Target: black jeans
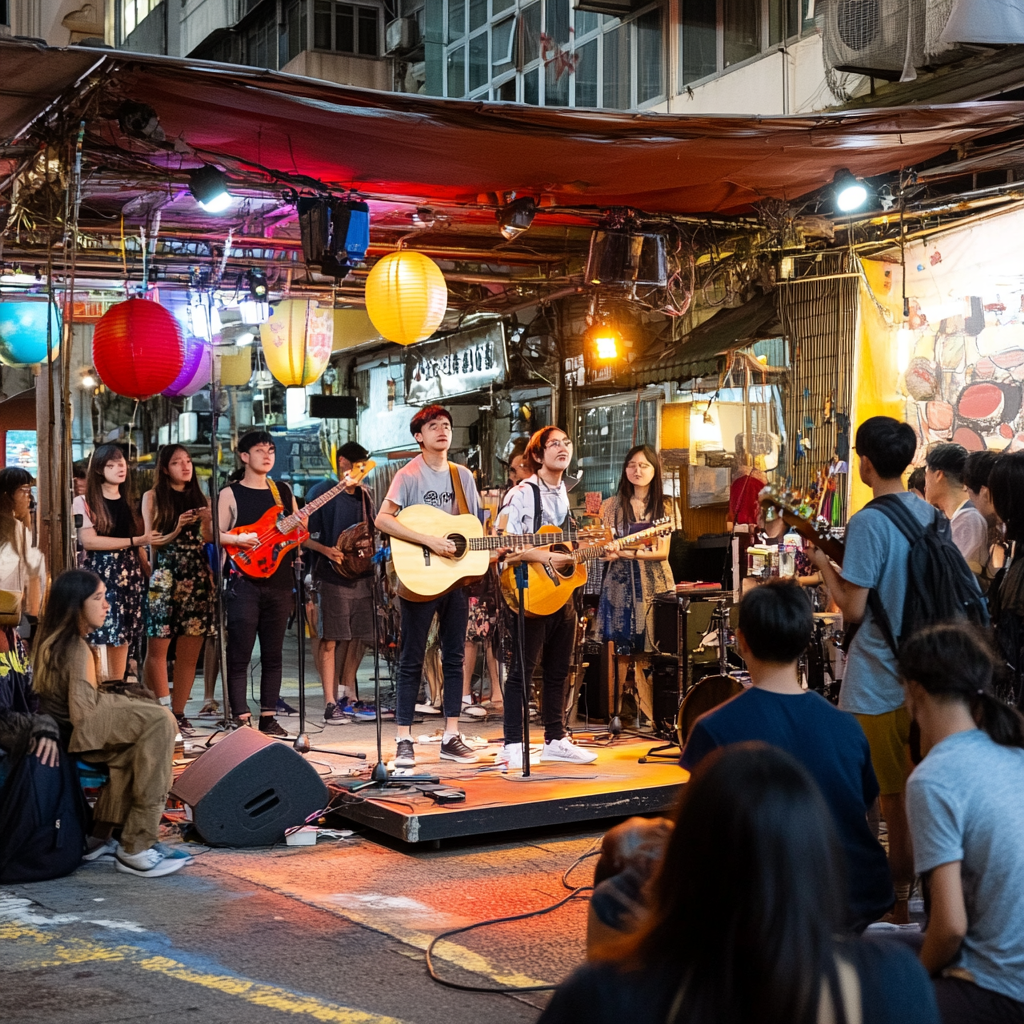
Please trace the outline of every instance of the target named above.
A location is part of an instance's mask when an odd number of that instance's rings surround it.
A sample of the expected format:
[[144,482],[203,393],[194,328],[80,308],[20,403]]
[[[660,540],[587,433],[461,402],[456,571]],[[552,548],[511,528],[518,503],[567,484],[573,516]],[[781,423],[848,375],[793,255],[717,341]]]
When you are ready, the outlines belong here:
[[260,662],[261,666],[260,699],[261,711],[275,712],[281,689],[283,661],[283,647],[288,620],[295,606],[294,592],[289,588],[260,585],[237,576],[229,585],[225,601],[227,636],[226,654],[229,698],[232,716],[248,714],[247,689],[250,662],[257,635],[260,641]]
[[956,977],[940,977],[933,980],[940,1018],[944,1024],[1024,1024],[1024,1004],[1009,997],[981,987],[971,982]]
[[[543,653],[543,681],[541,707],[545,741],[559,740],[565,735],[564,712],[568,675],[576,629],[575,612],[571,604],[548,616],[525,619],[525,669],[527,677],[531,681],[538,661]],[[515,639],[513,647],[513,661],[505,687],[504,702],[504,736],[506,744],[523,742],[523,688],[519,657],[518,622],[514,620],[512,626]]]
[[443,672],[443,703],[445,718],[457,718],[461,712],[465,646],[468,621],[468,589],[462,587],[429,602],[415,602],[399,598],[401,617],[401,646],[397,678],[396,725],[412,726],[415,704],[420,689],[428,635],[435,612],[438,616]]

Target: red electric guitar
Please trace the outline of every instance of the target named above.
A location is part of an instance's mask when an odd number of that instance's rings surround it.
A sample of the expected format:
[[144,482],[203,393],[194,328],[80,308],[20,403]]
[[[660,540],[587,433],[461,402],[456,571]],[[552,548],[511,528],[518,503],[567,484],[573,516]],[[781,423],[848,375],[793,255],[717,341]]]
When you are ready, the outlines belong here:
[[234,526],[232,533],[257,533],[259,540],[255,546],[247,547],[225,542],[223,548],[240,572],[252,577],[267,578],[274,574],[286,553],[309,538],[305,523],[309,516],[348,487],[357,484],[375,468],[374,460],[367,460],[353,465],[338,484],[307,504],[296,513],[287,516],[279,505],[268,509],[256,523],[246,526]]

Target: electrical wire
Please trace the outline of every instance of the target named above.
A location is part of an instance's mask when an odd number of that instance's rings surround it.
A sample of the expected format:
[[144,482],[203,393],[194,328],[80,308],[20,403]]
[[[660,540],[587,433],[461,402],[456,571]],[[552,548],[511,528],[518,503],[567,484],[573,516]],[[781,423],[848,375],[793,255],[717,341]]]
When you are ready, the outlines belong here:
[[450,937],[485,927],[543,916],[556,910],[577,898],[585,898],[581,894],[589,892],[595,887],[591,884],[572,887],[568,880],[571,873],[585,860],[600,853],[599,849],[592,847],[573,862],[562,874],[561,883],[569,891],[567,895],[549,906],[517,914],[477,922],[441,933],[434,937],[426,949],[425,958],[428,974],[432,980],[446,987],[461,991],[500,994],[512,994],[539,991],[549,991],[558,987],[556,983],[522,986],[478,986],[457,982],[438,976],[433,960],[433,950],[439,942]]

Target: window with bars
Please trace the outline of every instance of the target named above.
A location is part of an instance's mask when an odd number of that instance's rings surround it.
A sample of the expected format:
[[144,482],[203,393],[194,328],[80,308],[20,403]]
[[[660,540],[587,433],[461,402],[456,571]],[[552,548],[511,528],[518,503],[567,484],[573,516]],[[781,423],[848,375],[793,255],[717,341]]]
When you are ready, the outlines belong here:
[[584,492],[601,492],[604,498],[616,493],[627,451],[636,444],[657,444],[658,397],[642,398],[638,405],[634,396],[626,396],[622,399],[589,402],[579,410],[577,421],[577,457],[584,476],[580,486]]
[[377,8],[344,3],[339,3],[334,0],[316,0],[314,7],[314,45],[316,49],[376,58],[379,54],[379,21]]
[[720,73],[734,65],[750,59],[787,41],[815,31],[813,16],[808,17],[808,9],[814,10],[812,0],[680,0],[680,83],[682,87]]
[[664,11],[660,6],[651,7],[628,21],[574,9],[570,0],[445,0],[446,54],[444,84],[444,96],[514,101],[540,105],[624,109],[634,109],[665,99]]

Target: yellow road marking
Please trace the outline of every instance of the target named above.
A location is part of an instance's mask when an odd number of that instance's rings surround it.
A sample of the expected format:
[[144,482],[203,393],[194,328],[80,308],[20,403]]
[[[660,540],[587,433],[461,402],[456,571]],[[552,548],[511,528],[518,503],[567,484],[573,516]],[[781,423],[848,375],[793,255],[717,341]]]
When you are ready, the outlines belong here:
[[96,962],[125,962],[179,981],[195,984],[239,999],[250,1004],[310,1018],[328,1024],[402,1024],[395,1018],[361,1011],[242,977],[200,971],[167,957],[154,955],[141,948],[123,944],[115,945],[61,935],[58,931],[48,932],[10,921],[0,923],[0,940],[30,948],[33,954],[16,966],[20,971]]

